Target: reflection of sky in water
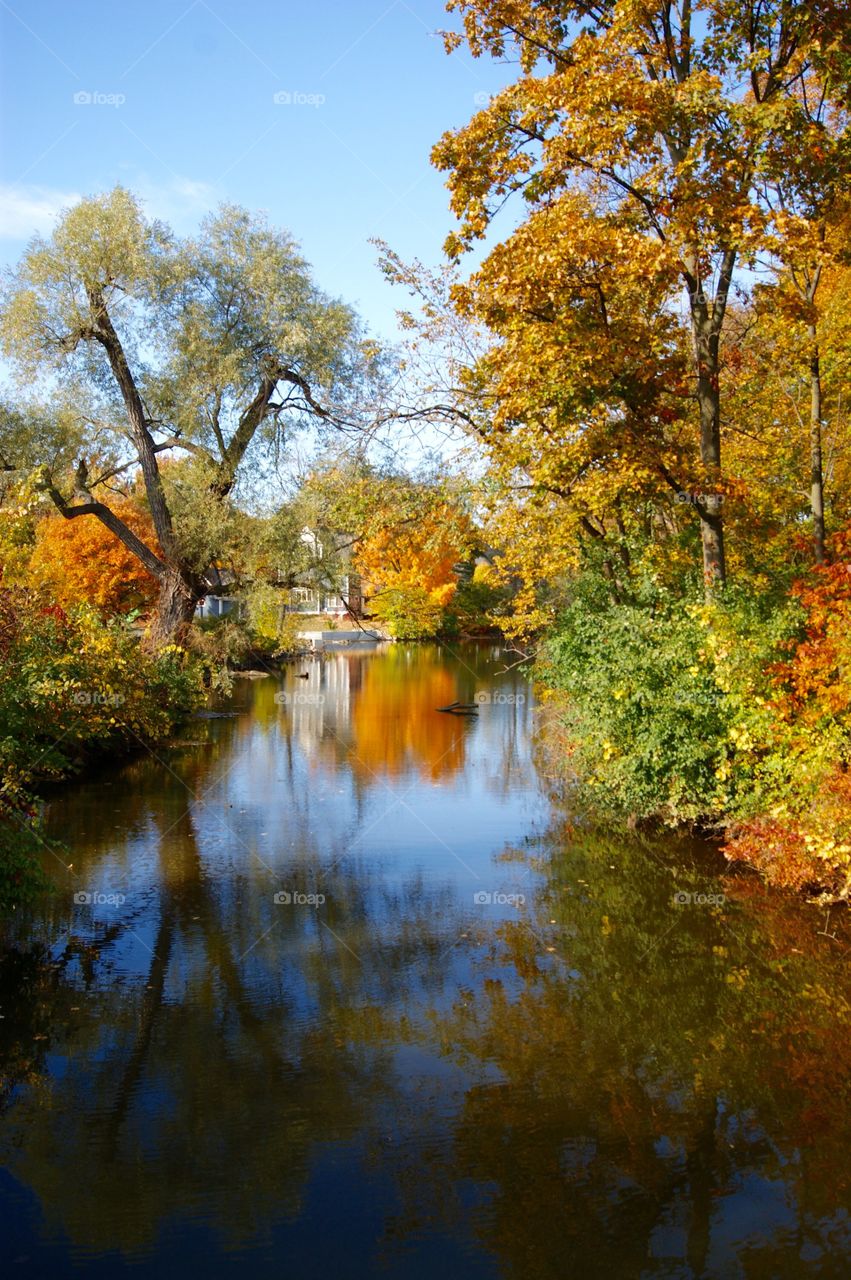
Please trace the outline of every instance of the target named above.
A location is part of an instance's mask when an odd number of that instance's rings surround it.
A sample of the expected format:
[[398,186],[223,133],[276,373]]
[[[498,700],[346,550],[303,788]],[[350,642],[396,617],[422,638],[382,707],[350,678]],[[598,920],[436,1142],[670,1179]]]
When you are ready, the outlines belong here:
[[[236,683],[231,718],[194,720],[157,759],[144,755],[56,795],[47,817],[74,867],[34,919],[11,922],[21,948],[0,958],[0,1146],[11,1172],[0,1179],[0,1247],[23,1275],[169,1275],[200,1262],[212,1277],[241,1265],[253,1276],[479,1276],[542,1280],[565,1275],[752,1280],[850,1273],[848,1120],[840,1104],[851,1070],[843,943],[818,937],[811,910],[745,882],[727,882],[728,904],[715,912],[671,906],[674,890],[713,891],[718,871],[706,851],[685,840],[571,833],[550,809],[534,768],[530,691],[496,647],[394,646],[378,654],[339,653],[289,669],[282,679]],[[122,904],[73,905],[73,891],[123,893]],[[456,719],[435,709],[452,701],[481,702],[478,718]],[[274,903],[279,891],[325,894],[320,906]],[[43,941],[52,965],[28,944]],[[521,892],[522,904],[492,898]]]
[[[527,730],[529,704],[486,704],[474,720],[438,714],[436,707],[475,695],[462,687],[468,673],[431,651],[398,650],[383,660],[389,668],[363,658],[332,657],[309,665],[310,681],[287,680],[293,703],[277,709],[276,719],[246,729],[235,762],[225,760],[220,775],[205,785],[205,798],[218,809],[208,815],[212,831],[225,805],[225,819],[236,840],[249,846],[271,865],[279,865],[292,849],[310,849],[317,857],[337,856],[346,849],[392,854],[400,866],[427,865],[432,872],[455,873],[460,867],[473,883],[478,872],[467,871],[460,860],[483,859],[507,842],[521,838],[545,811],[531,763]],[[528,699],[528,686],[517,680],[517,694]]]

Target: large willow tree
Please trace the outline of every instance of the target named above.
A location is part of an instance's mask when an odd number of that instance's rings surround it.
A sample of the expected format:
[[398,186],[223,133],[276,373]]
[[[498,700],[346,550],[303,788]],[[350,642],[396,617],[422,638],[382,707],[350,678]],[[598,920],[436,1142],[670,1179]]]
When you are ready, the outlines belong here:
[[[53,409],[54,430],[24,431],[27,414],[6,415],[0,430],[4,469],[37,465],[39,483],[65,518],[99,519],[159,581],[159,599],[151,631],[155,645],[173,640],[211,584],[211,565],[183,540],[162,468],[163,457],[180,450],[192,458],[203,510],[194,516],[216,525],[217,509],[227,503],[241,470],[261,465],[263,449],[280,449],[284,434],[308,422],[353,423],[357,417],[356,399],[370,377],[375,352],[361,337],[353,311],[319,291],[290,236],[238,208],[226,207],[205,221],[198,236],[181,241],[163,225],[146,219],[132,194],[119,187],[106,196],[87,199],[66,212],[49,239],[35,238],[7,283],[0,321],[3,346],[31,397]],[[143,542],[110,504],[109,482],[119,470],[139,476],[157,539]],[[78,452],[73,469],[57,437],[73,441]],[[100,464],[93,475],[92,454]]]

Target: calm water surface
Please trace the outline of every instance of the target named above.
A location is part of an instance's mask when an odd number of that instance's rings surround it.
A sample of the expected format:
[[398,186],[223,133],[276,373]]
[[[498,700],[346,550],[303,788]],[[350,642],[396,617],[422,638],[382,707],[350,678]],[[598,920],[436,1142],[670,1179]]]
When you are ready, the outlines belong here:
[[[51,863],[56,892],[35,914],[6,926],[0,958],[0,1257],[3,1276],[173,1277],[193,1267],[199,1276],[557,1280],[602,1277],[733,1280],[851,1275],[851,988],[842,918],[767,892],[749,878],[724,876],[712,852],[681,839],[610,839],[588,832],[552,803],[536,743],[531,692],[498,647],[401,647],[315,659],[274,679],[239,683],[223,717],[193,719],[175,743],[66,789],[49,804],[49,829],[66,843],[71,870]],[[435,711],[439,705],[481,698],[480,715],[462,720]]]

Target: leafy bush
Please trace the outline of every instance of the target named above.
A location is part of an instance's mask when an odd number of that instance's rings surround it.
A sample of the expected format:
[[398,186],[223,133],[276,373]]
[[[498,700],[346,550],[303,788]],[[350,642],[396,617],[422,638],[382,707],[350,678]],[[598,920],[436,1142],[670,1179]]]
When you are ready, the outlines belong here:
[[40,781],[65,777],[88,759],[108,751],[122,750],[168,735],[174,723],[194,705],[200,694],[199,668],[175,644],[152,654],[142,649],[125,623],[106,621],[89,605],[66,610],[39,594],[16,588],[0,588],[0,657],[5,675],[0,687],[0,828],[4,835],[0,895],[20,880],[21,860],[38,845],[37,812],[30,795]]
[[245,596],[248,629],[254,643],[276,655],[291,652],[297,648],[297,634],[303,625],[300,616],[285,612],[289,594],[269,584],[257,583],[252,586]]
[[793,588],[793,596],[804,623],[781,662],[771,672],[773,690],[770,744],[758,769],[759,788],[752,803],[732,831],[726,847],[727,855],[753,863],[770,881],[795,887],[822,888],[845,899],[851,896],[851,612],[851,576],[848,571],[851,537],[847,531],[833,539],[834,562],[814,569]]
[[415,585],[383,589],[370,600],[370,617],[385,627],[391,636],[400,640],[412,640],[432,638],[443,629],[445,617],[444,603],[434,591]]
[[509,588],[495,580],[495,576],[489,571],[491,566],[477,566],[470,577],[462,576],[446,612],[444,627],[451,632],[473,632],[493,627],[503,620],[509,608],[510,594]]
[[226,694],[232,691],[231,669],[243,663],[251,647],[251,637],[244,623],[231,614],[220,618],[196,619],[186,633],[185,641],[189,650],[200,665],[205,683],[211,688]]
[[574,600],[545,644],[538,670],[551,706],[550,739],[567,759],[581,788],[601,813],[724,826],[727,857],[752,864],[773,884],[851,898],[851,576],[848,572],[851,535],[834,540],[834,563],[811,570],[784,598],[729,591],[713,606],[651,593],[639,603],[612,605],[594,579],[574,583]]
[[556,694],[559,720],[576,774],[593,794],[597,808],[641,818],[659,817],[668,822],[714,821],[751,803],[755,792],[766,785],[761,770],[772,721],[768,671],[795,621],[787,609],[763,617],[753,603],[730,596],[722,606],[654,599],[644,603],[606,607],[584,595],[568,609],[547,645],[540,673]]

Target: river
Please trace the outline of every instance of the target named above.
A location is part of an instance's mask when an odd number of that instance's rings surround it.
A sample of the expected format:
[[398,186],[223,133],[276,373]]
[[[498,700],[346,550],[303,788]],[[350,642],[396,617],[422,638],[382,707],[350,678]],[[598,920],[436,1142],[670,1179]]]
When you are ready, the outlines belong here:
[[[176,1277],[347,1278],[757,1280],[851,1275],[851,985],[845,917],[767,890],[751,875],[725,873],[718,853],[682,836],[601,836],[552,799],[536,737],[533,691],[498,644],[390,646],[311,659],[274,678],[237,682],[232,696],[181,729],[175,741],[58,790],[47,807],[48,833],[65,844],[67,860],[47,859],[55,892],[5,926],[0,972],[0,1259],[4,1276]],[[460,717],[437,711],[454,700],[478,704],[478,714]]]

